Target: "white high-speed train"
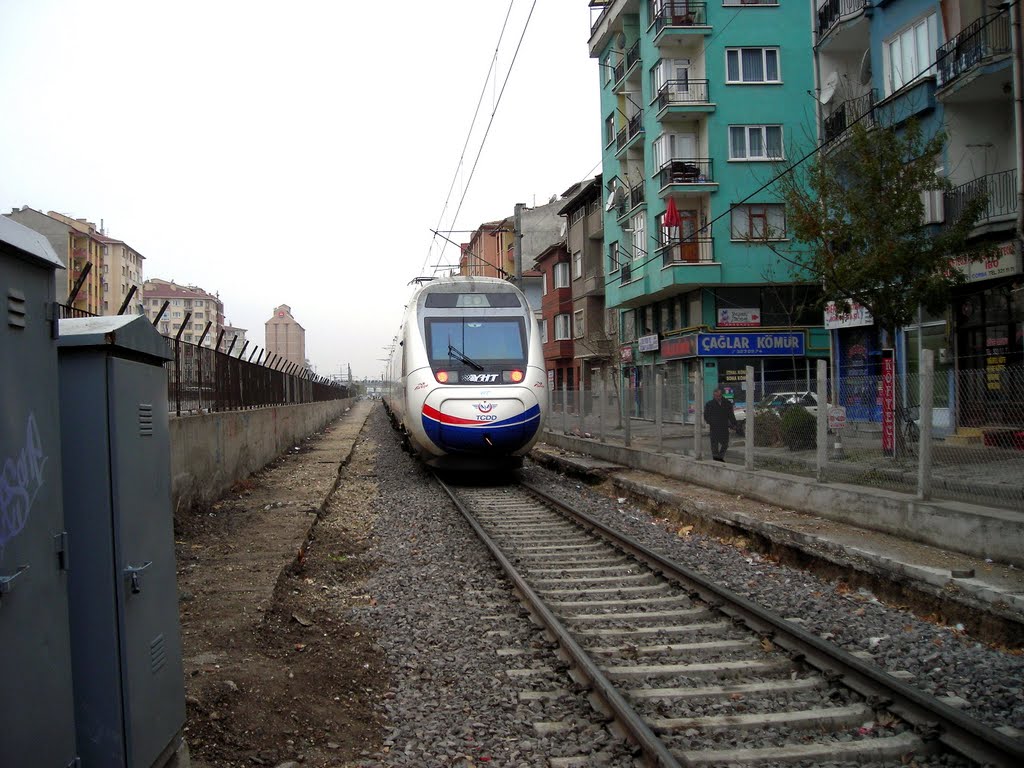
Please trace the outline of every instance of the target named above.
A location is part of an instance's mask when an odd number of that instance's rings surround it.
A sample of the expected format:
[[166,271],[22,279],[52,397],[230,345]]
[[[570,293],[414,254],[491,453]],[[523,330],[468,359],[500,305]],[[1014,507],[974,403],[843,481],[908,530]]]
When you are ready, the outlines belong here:
[[548,394],[539,327],[524,295],[512,283],[496,278],[454,276],[436,279],[420,286],[411,298],[388,367],[384,402],[391,418],[414,452],[428,465],[442,469],[466,469],[518,466],[537,440],[548,412]]

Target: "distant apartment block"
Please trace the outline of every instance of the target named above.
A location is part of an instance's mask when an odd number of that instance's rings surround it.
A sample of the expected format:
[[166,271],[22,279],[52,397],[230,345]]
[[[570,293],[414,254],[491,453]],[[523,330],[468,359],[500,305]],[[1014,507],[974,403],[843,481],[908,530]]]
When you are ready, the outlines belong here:
[[228,353],[233,357],[241,357],[243,352],[247,355],[254,351],[248,346],[247,333],[247,329],[241,328],[227,324],[223,326],[223,341],[219,350]]
[[195,286],[185,286],[153,277],[143,285],[143,302],[146,314],[151,322],[155,320],[165,302],[169,302],[156,328],[163,335],[176,338],[181,328],[181,341],[199,343],[202,339],[202,346],[214,349],[225,322],[223,304],[218,296]]
[[295,319],[288,305],[282,304],[274,309],[272,318],[265,323],[266,340],[265,345],[268,352],[275,355],[303,368],[307,368],[305,350],[305,330]]
[[[11,210],[7,217],[43,235],[48,241],[66,268],[64,278],[58,276],[57,301],[65,305],[75,285],[81,280],[81,284],[72,304],[75,309],[96,315],[103,314],[103,292],[102,287],[105,243],[96,227],[83,219],[74,219],[53,211],[47,213],[25,206]],[[86,271],[86,264],[91,264],[90,268]],[[116,313],[117,306],[110,314]]]
[[125,310],[124,314],[140,315],[144,313],[143,300],[143,256],[126,243],[102,234],[96,234],[103,246],[104,262],[101,270],[102,282],[102,314],[108,315],[117,313],[131,293],[131,300]]

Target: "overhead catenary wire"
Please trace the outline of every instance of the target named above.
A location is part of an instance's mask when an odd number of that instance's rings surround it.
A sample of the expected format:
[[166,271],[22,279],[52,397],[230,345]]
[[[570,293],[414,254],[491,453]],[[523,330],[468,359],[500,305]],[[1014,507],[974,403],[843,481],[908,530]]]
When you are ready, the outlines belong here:
[[[734,209],[745,204],[754,197],[777,182],[786,175],[791,173],[809,159],[826,148],[827,144],[820,143],[759,187],[735,203],[731,203],[727,209],[696,229],[692,236],[695,237],[701,233],[709,230],[714,223],[731,214]],[[942,58],[936,57],[935,61],[921,71],[915,78],[887,96],[886,99],[892,99],[916,86],[921,77],[938,66],[945,57],[952,54],[947,53]],[[873,105],[848,123],[846,130],[848,130],[875,111],[877,106]],[[649,256],[646,250],[640,249],[648,257],[636,264],[630,264],[631,268],[641,268],[659,259],[660,255]],[[992,15],[974,34],[978,34],[996,21],[997,15]],[[662,244],[653,233],[648,235],[649,239],[659,246]],[[610,278],[605,282],[605,286],[610,286],[621,278]],[[1006,4],[1007,8],[1018,5],[1020,0],[1012,0]]]
[[[483,83],[473,115],[447,195],[434,230],[439,230],[449,203],[465,157],[466,153],[488,85],[497,62],[498,54],[508,23],[515,0],[510,1],[488,70]],[[430,247],[419,273],[424,272],[430,259]]]
[[[479,147],[468,177],[464,185],[462,194],[452,220],[456,221],[463,205],[478,164],[510,77],[513,70],[526,33],[529,27],[536,4],[536,0],[533,0],[510,63]],[[438,261],[444,256],[445,245],[443,246]]]

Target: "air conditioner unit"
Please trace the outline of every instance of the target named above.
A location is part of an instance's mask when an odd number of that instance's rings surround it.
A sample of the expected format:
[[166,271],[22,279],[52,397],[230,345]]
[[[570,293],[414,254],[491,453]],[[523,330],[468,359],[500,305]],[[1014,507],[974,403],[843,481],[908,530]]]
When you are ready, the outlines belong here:
[[944,223],[945,218],[944,213],[944,196],[943,191],[939,189],[922,191],[921,196],[923,208],[923,224],[939,224]]

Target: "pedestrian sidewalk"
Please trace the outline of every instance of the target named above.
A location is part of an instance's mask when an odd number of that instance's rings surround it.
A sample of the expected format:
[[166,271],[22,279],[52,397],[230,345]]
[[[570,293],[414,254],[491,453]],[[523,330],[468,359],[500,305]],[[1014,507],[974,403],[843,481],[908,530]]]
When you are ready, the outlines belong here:
[[[663,443],[661,451],[645,436],[636,437],[629,448],[611,438],[603,442],[548,429],[531,454],[532,459],[565,472],[610,481],[619,493],[645,498],[717,524],[750,532],[773,542],[901,586],[973,612],[980,611],[1024,628],[1024,513],[953,502],[923,503],[904,493],[828,483],[767,470],[746,470],[742,464],[722,463],[682,455]],[[736,504],[737,510],[688,502],[694,484],[772,505]],[[742,452],[730,447],[729,463]]]

